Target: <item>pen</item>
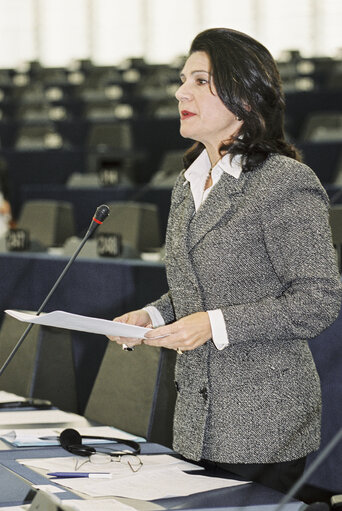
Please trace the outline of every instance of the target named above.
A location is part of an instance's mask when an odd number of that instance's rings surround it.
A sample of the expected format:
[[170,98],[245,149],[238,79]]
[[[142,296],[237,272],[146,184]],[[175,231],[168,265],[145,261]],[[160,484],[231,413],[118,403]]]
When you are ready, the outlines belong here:
[[111,478],[113,474],[106,472],[98,472],[93,473],[83,472],[54,472],[52,473],[48,473],[47,475],[57,479],[62,478]]

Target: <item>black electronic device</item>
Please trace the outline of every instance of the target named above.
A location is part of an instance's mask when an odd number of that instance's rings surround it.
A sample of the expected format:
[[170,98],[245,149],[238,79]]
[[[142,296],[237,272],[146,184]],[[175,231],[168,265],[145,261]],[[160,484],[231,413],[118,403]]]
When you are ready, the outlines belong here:
[[[86,457],[96,453],[103,452],[112,456],[119,456],[127,454],[137,455],[140,454],[140,447],[139,443],[132,440],[122,439],[114,437],[94,436],[81,436],[77,430],[71,428],[67,428],[60,433],[59,442],[64,449],[73,454]],[[132,450],[112,450],[100,451],[91,446],[82,443],[82,439],[101,439],[120,443],[129,446]]]

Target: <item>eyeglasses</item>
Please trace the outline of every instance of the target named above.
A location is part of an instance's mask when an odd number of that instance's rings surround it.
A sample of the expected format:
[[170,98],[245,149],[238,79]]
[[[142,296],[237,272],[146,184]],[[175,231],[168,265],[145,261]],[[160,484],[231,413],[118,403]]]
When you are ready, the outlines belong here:
[[110,463],[120,463],[124,466],[128,466],[132,472],[136,473],[140,470],[143,465],[142,461],[138,455],[129,453],[125,454],[121,454],[114,456],[110,454],[104,453],[94,453],[89,456],[87,460],[75,459],[75,471],[79,470],[82,467],[86,464],[89,463],[96,465],[106,465]]

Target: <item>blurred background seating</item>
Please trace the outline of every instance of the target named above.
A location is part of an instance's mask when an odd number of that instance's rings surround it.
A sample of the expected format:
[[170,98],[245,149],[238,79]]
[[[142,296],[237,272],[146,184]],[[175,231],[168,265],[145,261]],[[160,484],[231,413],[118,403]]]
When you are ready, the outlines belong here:
[[[85,189],[98,198],[98,204],[105,202],[111,195],[126,198],[124,190],[131,188],[133,199],[139,202],[139,197],[147,192],[160,194],[160,188],[171,189],[183,166],[182,155],[192,142],[179,136],[179,113],[174,95],[179,83],[178,75],[185,58],[178,59],[177,63],[151,64],[140,58],[131,58],[117,65],[97,65],[88,59],[79,59],[69,67],[46,67],[35,61],[28,63],[25,70],[0,70],[0,155],[7,163],[9,180],[9,195],[14,221],[18,222],[25,201],[36,199],[65,199],[70,191]],[[342,91],[339,85],[342,74],[342,60],[325,57],[310,58],[302,57],[299,51],[284,52],[278,63],[284,86],[286,103],[285,126],[288,138],[301,150],[303,161],[313,169],[336,204],[342,201]],[[166,218],[170,201],[159,202],[157,214],[161,218]],[[75,235],[82,235],[76,222]],[[164,221],[161,238],[164,233]]]

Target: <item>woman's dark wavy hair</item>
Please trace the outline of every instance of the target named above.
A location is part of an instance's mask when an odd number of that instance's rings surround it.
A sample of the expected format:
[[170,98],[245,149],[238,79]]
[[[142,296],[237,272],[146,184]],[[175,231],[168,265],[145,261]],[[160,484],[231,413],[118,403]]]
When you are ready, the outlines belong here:
[[[228,141],[223,141],[220,150],[221,155],[228,151],[232,156],[242,154],[242,166],[244,171],[250,171],[265,160],[270,153],[276,153],[300,160],[300,156],[295,147],[286,142],[284,132],[284,114],[285,102],[279,73],[275,61],[267,49],[260,43],[246,34],[228,28],[212,28],[199,33],[192,42],[189,54],[199,51],[203,51],[209,56],[213,81],[218,95],[227,108],[239,118],[244,121],[238,135]],[[185,169],[193,162],[202,151],[204,147],[203,143],[197,142],[184,154]]]

